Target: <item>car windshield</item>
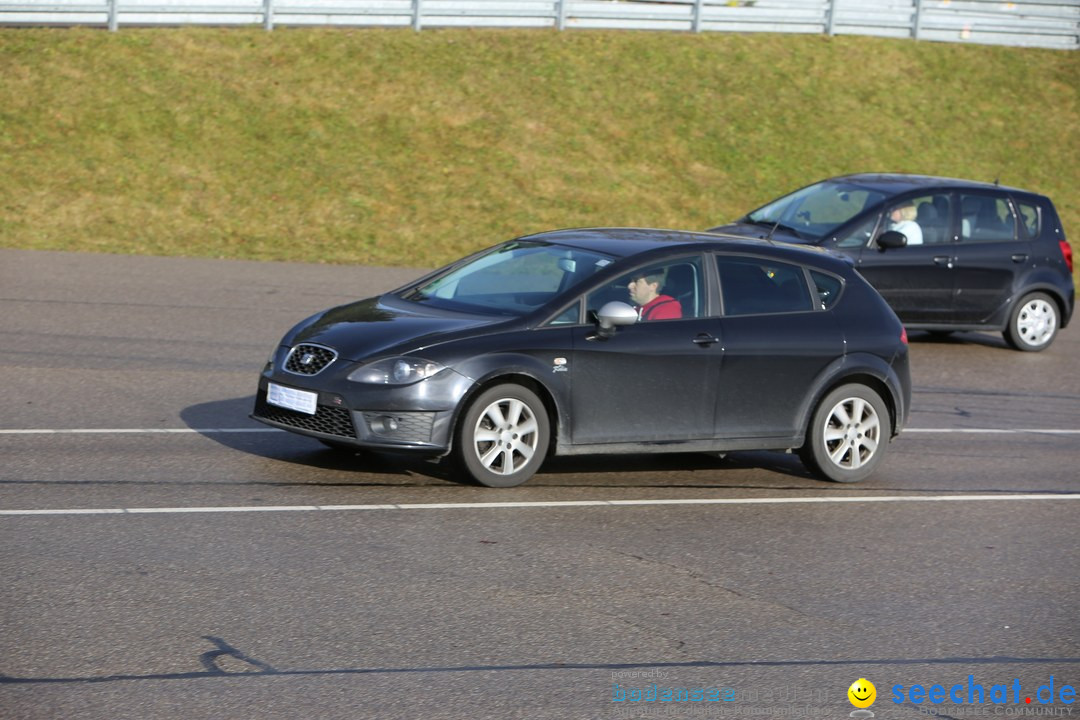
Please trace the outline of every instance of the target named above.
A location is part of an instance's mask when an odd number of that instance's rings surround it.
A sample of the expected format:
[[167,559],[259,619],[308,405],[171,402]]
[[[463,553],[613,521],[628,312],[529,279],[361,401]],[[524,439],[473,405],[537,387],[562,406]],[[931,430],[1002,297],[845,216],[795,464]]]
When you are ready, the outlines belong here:
[[565,246],[542,243],[516,241],[498,246],[462,265],[451,268],[434,279],[403,291],[400,296],[409,301],[450,310],[489,315],[522,316],[540,307],[589,278],[597,271],[613,262],[613,258],[596,253]]
[[745,219],[752,223],[788,231],[807,241],[816,242],[826,237],[863,210],[879,203],[886,197],[885,193],[841,181],[827,180],[799,190],[776,200],[748,214]]

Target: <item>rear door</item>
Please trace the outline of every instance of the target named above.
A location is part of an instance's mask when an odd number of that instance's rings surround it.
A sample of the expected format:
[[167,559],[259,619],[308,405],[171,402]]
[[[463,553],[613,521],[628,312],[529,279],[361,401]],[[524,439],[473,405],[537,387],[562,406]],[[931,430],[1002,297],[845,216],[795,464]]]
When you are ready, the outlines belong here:
[[844,354],[844,339],[834,314],[829,309],[839,296],[842,284],[838,278],[822,273],[808,273],[800,266],[749,256],[717,255],[723,309],[722,330],[724,357],[716,400],[716,433],[721,438],[784,437],[798,433],[803,402],[816,385],[815,380],[830,363]]
[[1018,275],[1023,273],[1032,261],[1031,243],[1018,225],[1015,207],[1006,193],[989,191],[965,191],[959,195],[960,218],[955,236],[953,321],[957,323],[983,323],[1009,302]]

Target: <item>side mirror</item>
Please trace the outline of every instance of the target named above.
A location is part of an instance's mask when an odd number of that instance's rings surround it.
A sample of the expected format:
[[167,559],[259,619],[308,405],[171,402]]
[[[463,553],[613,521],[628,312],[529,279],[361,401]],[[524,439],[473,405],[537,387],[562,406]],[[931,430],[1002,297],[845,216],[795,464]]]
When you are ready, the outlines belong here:
[[879,251],[883,251],[887,249],[897,249],[907,246],[907,237],[902,233],[895,230],[888,230],[880,235],[877,239],[877,244]]
[[609,337],[614,334],[616,326],[635,324],[638,320],[638,314],[636,310],[626,303],[619,301],[611,301],[602,306],[597,315],[600,336]]

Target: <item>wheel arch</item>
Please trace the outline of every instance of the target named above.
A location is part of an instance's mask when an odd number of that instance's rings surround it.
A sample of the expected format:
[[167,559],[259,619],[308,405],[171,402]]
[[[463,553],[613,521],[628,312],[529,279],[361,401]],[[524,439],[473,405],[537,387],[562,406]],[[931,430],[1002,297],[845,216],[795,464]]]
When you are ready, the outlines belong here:
[[452,452],[457,441],[458,427],[461,419],[479,395],[493,387],[504,384],[514,384],[522,386],[535,393],[540,399],[548,416],[550,427],[547,451],[549,457],[557,445],[556,439],[563,425],[555,395],[551,389],[533,374],[525,370],[508,368],[502,371],[494,371],[475,382],[469,389],[458,404],[453,414],[449,436],[448,452]]
[[875,391],[886,405],[889,415],[891,436],[895,437],[899,432],[902,424],[898,422],[902,409],[895,390],[887,380],[889,375],[865,368],[851,368],[849,372],[837,373],[821,386],[805,410],[801,427],[801,435],[805,444],[812,420],[823,399],[837,388],[849,384],[861,384]]
[[1014,308],[1033,293],[1041,293],[1047,295],[1054,303],[1058,311],[1058,328],[1063,329],[1067,326],[1071,317],[1075,298],[1066,298],[1061,289],[1055,285],[1043,282],[1024,287],[1016,293],[1006,307],[1004,326],[1008,327]]

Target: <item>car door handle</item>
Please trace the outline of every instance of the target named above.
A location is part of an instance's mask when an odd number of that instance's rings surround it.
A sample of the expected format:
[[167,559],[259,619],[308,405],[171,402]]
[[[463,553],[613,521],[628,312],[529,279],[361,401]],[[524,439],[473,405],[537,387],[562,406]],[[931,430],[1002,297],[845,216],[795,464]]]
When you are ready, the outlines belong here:
[[694,343],[700,346],[706,347],[719,342],[720,339],[706,333],[699,333],[693,340]]
[[937,265],[942,266],[942,265],[950,269],[953,267],[953,262],[951,256],[935,256],[932,261]]
[[1014,263],[1022,263],[1026,261],[1028,257],[1028,255],[1024,253],[1017,253],[1019,254],[1014,254],[1010,257]]

